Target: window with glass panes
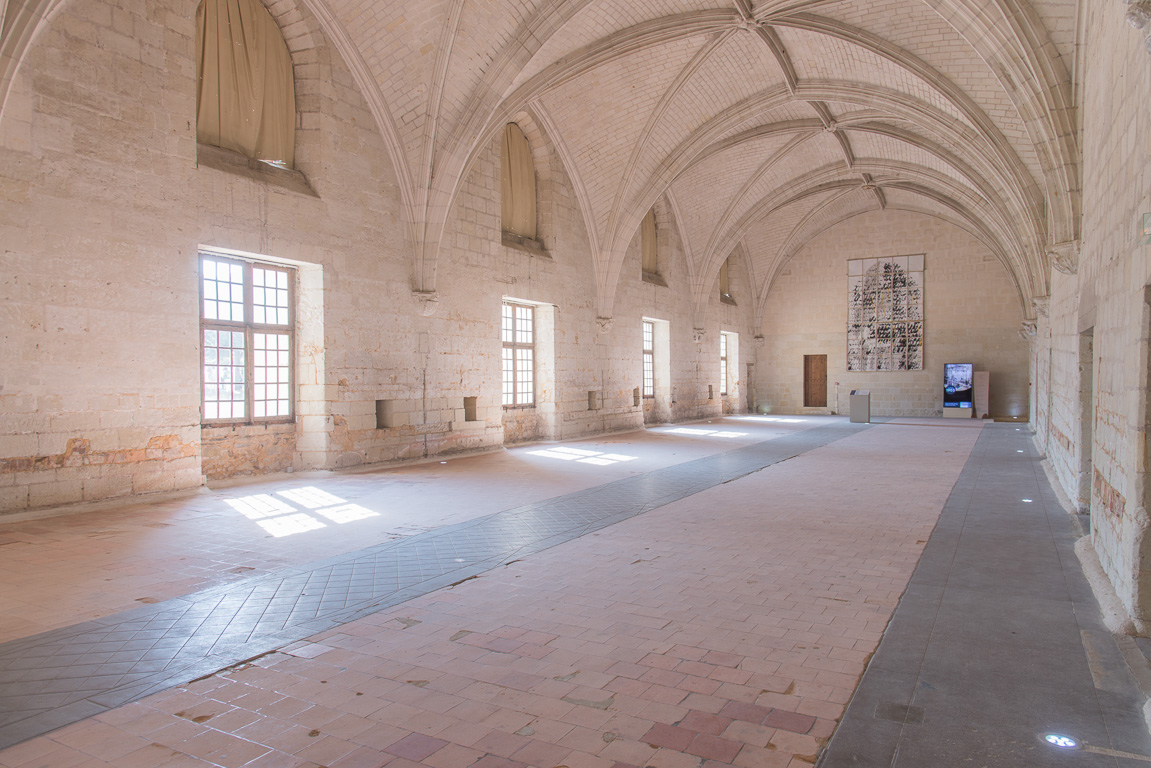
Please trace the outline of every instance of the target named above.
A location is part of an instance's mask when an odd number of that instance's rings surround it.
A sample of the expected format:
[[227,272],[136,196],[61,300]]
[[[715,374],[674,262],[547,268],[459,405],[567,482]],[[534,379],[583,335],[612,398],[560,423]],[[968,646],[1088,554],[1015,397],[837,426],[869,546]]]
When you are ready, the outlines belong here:
[[248,262],[209,254],[200,254],[202,370],[202,421],[241,423],[292,418],[293,289],[294,269],[274,265]]
[[502,334],[503,405],[508,408],[534,406],[534,308],[531,306],[504,302],[502,309]]
[[720,394],[724,396],[728,394],[728,336],[724,333],[720,333]]
[[642,391],[643,397],[654,397],[654,323],[643,320],[643,386]]

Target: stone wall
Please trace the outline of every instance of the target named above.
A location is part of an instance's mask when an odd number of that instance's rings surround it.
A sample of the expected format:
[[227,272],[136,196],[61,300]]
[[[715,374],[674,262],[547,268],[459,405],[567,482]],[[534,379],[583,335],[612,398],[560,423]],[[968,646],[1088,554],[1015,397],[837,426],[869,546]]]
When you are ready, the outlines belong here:
[[[963,361],[990,372],[990,411],[993,416],[1028,417],[1028,348],[1020,333],[1024,313],[1006,269],[985,246],[966,232],[950,224],[922,214],[884,210],[856,216],[829,229],[800,250],[773,285],[764,310],[763,343],[756,360],[758,409],[788,412],[848,412],[848,393],[854,389],[870,390],[873,416],[936,416],[942,413],[943,364]],[[847,259],[925,253],[924,294],[925,318],[924,370],[918,371],[870,373],[846,371]],[[828,406],[825,410],[803,408],[803,357],[815,354],[827,354]]]
[[[719,415],[718,333],[738,332],[741,347],[750,339],[751,290],[734,275],[738,307],[712,300],[696,307],[676,224],[666,204],[657,203],[663,287],[641,280],[638,232],[620,278],[614,318],[596,318],[596,280],[582,214],[556,149],[530,113],[518,115],[537,160],[541,254],[504,244],[500,231],[498,136],[464,175],[436,258],[435,297],[415,294],[413,245],[393,165],[364,95],[304,4],[286,0],[268,4],[293,53],[298,107],[296,171],[279,171],[195,143],[194,1],[74,0],[56,14],[33,43],[12,87],[0,125],[0,449],[0,511],[197,487],[206,478],[403,461],[530,440],[567,439],[643,426],[643,409],[632,397],[642,380],[641,318],[668,321],[670,364],[666,416],[677,421]],[[199,249],[274,260],[297,268],[295,416],[287,426],[200,427]],[[506,414],[500,402],[500,301],[509,297],[538,303],[551,313],[549,381],[532,412]]]
[[[1083,191],[1083,226],[1077,273],[1069,275],[1053,272],[1047,335],[1040,333],[1036,355],[1040,366],[1049,365],[1049,391],[1036,393],[1051,403],[1051,421],[1036,433],[1066,493],[1075,500],[1088,487],[1094,547],[1121,600],[1138,621],[1151,620],[1151,553],[1147,533],[1148,309],[1144,291],[1151,279],[1148,245],[1139,238],[1143,212],[1151,211],[1151,116],[1144,107],[1151,95],[1151,60],[1144,45],[1144,36],[1123,22],[1124,5],[1117,2],[1081,3],[1081,44],[1078,61]],[[1081,340],[1087,331],[1092,334],[1091,360]],[[1084,420],[1093,437],[1088,443],[1081,442]],[[1083,403],[1087,386],[1093,399]]]

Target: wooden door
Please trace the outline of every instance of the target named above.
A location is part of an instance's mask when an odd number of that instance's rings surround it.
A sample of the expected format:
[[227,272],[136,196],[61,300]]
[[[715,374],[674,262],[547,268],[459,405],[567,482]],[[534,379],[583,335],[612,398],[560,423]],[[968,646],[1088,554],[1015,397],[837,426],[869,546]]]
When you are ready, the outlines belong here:
[[827,407],[827,355],[804,355],[804,407],[815,408]]

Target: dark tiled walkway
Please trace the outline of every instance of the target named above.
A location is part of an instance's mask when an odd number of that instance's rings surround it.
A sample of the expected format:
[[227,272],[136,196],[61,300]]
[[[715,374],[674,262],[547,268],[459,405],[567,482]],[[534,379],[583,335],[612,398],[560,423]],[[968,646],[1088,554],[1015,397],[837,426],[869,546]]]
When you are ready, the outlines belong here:
[[163,689],[187,682],[331,628],[466,579],[510,561],[578,537],[820,447],[868,428],[842,421],[705,458],[339,556],[0,645],[0,749]]
[[[1030,766],[1133,766],[1151,763],[1151,744],[1140,714],[1142,699],[1111,635],[1102,624],[1100,612],[1073,551],[1075,540],[1070,519],[1041,473],[1027,430],[1001,424],[986,427],[949,499],[906,592],[821,763],[819,768],[913,768],[963,766],[1026,768]],[[1079,750],[1061,751],[1044,744],[1041,737],[1051,732],[1079,739]]]

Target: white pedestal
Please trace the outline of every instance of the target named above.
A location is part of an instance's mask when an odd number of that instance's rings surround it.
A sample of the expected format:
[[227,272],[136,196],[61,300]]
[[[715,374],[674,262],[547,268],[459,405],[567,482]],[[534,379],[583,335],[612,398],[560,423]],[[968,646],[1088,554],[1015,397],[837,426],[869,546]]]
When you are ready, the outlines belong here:
[[955,408],[945,407],[943,410],[943,418],[971,419],[973,415],[973,408]]

